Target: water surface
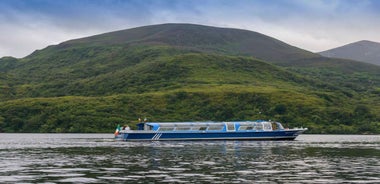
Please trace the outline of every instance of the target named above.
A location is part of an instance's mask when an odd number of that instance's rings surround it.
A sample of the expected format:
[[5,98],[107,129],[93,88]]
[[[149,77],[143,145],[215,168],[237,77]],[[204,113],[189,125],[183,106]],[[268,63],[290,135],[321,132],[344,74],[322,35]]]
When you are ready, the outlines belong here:
[[113,134],[0,134],[0,183],[153,183],[272,183],[380,183],[380,135],[301,135],[294,141],[194,141],[160,142],[118,142],[113,140]]

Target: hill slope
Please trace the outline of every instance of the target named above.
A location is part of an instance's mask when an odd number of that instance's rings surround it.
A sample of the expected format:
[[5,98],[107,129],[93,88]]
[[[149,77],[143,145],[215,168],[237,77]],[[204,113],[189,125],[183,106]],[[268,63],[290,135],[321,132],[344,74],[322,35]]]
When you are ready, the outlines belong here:
[[270,119],[281,121],[290,126],[309,126],[310,132],[349,133],[366,132],[373,133],[380,132],[379,124],[380,98],[380,67],[353,61],[324,58],[312,53],[291,46],[277,40],[255,32],[187,24],[164,24],[124,30],[66,42],[37,51],[23,59],[7,58],[0,58],[0,87],[5,90],[0,91],[0,131],[11,132],[108,132],[117,123],[136,123],[135,119],[142,115],[156,121],[165,121]]
[[297,48],[275,39],[259,33],[251,31],[227,28],[221,28],[190,24],[164,24],[158,25],[147,26],[107,33],[90,37],[70,41],[59,44],[56,48],[62,48],[75,47],[79,45],[105,46],[106,45],[163,45],[203,52],[213,52],[227,54],[253,56],[257,58],[276,63],[280,62],[305,58],[319,57],[319,55]]
[[319,53],[320,54],[327,57],[331,57],[348,59],[360,61],[378,65],[380,65],[380,43],[369,41],[362,40],[364,41],[360,41],[353,43],[349,44],[336,48],[324,51]]

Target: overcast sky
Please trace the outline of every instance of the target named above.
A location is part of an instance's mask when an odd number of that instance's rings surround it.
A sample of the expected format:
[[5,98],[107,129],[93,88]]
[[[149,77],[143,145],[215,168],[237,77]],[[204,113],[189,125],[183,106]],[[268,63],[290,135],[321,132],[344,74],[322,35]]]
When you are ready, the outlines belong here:
[[380,0],[0,0],[0,56],[25,57],[37,49],[41,49],[50,45],[77,38],[118,30],[153,24],[170,23],[190,23],[214,26],[245,29],[262,33],[280,40],[297,47],[316,52],[325,50],[360,40],[368,40],[380,42]]

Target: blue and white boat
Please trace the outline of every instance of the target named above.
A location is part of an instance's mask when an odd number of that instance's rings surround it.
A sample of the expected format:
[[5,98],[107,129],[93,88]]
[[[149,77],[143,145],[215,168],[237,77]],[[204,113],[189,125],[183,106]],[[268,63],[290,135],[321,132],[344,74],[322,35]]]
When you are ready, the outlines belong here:
[[132,141],[141,141],[176,140],[293,140],[300,134],[307,130],[307,128],[301,128],[285,129],[279,122],[265,121],[259,120],[257,121],[247,121],[225,122],[153,122],[139,123],[137,126],[137,130],[131,130],[128,128],[122,128],[125,130],[116,130],[115,137],[117,140]]

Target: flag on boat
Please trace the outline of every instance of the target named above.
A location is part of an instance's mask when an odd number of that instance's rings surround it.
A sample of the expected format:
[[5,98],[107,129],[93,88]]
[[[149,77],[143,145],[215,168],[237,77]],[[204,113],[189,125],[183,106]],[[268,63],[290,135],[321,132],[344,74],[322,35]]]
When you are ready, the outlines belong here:
[[121,129],[120,124],[118,124],[114,134],[115,134],[115,136],[119,134],[119,132]]

